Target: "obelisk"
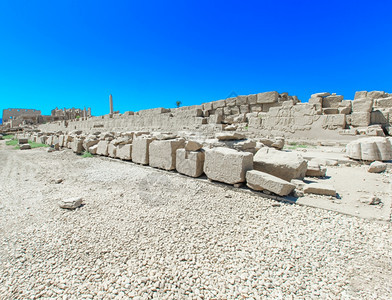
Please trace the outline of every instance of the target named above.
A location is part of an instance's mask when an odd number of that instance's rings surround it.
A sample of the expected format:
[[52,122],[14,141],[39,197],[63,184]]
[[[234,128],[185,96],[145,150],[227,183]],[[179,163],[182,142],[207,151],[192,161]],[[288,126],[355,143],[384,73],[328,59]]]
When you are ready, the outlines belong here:
[[112,95],[111,93],[109,97],[110,107],[110,114],[113,114],[113,100]]

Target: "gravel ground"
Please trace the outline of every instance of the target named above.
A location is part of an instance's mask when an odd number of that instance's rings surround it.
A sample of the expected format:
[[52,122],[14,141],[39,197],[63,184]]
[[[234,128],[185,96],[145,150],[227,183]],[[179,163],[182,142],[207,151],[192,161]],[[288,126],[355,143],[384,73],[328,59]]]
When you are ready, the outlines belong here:
[[[3,140],[0,145],[1,175],[0,190],[0,299],[62,298],[67,299],[127,299],[131,297],[142,299],[232,299],[236,298],[307,299],[312,298],[335,299],[392,299],[392,232],[390,223],[370,221],[315,208],[279,203],[242,190],[185,177],[177,174],[105,158],[81,158],[67,150],[48,154],[44,149],[20,151],[6,147]],[[57,205],[57,200],[82,195],[85,205],[73,211],[62,210]]]

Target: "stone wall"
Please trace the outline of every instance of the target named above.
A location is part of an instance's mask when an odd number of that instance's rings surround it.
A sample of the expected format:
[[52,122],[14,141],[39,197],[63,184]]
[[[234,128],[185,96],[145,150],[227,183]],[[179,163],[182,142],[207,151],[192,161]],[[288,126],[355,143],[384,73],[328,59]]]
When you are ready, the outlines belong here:
[[323,137],[333,139],[358,135],[381,136],[389,133],[392,116],[392,94],[379,91],[365,92],[356,92],[355,100],[344,100],[344,96],[327,93],[319,93],[311,95],[308,103],[301,103],[296,96],[291,96],[286,93],[268,92],[236,97],[190,106],[172,109],[158,108],[120,114],[111,114],[97,117],[85,118],[69,121],[53,122],[49,124],[40,125],[39,129],[47,132],[81,130],[88,132],[97,131],[115,131],[140,130],[177,132],[186,130],[204,133],[211,133],[223,131],[240,131],[250,136],[263,135],[318,138]]
[[3,122],[10,121],[8,120],[14,119],[17,117],[24,116],[28,116],[35,117],[41,115],[41,111],[33,109],[23,109],[15,108],[12,108],[8,109],[4,109],[3,112]]

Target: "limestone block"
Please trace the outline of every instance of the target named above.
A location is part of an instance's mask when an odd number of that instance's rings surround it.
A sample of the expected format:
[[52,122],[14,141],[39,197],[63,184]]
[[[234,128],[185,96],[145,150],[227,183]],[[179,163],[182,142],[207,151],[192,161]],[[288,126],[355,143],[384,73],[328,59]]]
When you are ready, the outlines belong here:
[[273,92],[266,92],[257,94],[257,103],[265,104],[278,102],[279,94],[275,91],[271,91]]
[[71,148],[74,153],[80,154],[84,151],[83,144],[83,139],[77,138],[75,138],[71,143]]
[[368,97],[367,96],[367,91],[357,91],[355,94],[354,100],[364,98]]
[[304,179],[307,168],[307,161],[303,159],[302,155],[292,152],[287,152],[281,151],[271,148],[261,148],[254,156],[254,169],[260,171],[276,176],[284,180],[289,181],[293,179]]
[[304,193],[308,193],[321,195],[336,196],[336,191],[334,187],[330,185],[317,183],[311,183],[307,185],[305,185],[304,190],[303,188]]
[[97,154],[98,145],[95,145],[90,147],[89,146],[88,151],[89,153],[95,155]]
[[209,111],[212,110],[212,102],[207,102],[209,103],[203,103],[203,110]]
[[240,108],[240,112],[243,113],[248,113],[249,111],[249,105],[241,105]]
[[281,105],[282,104],[275,102],[277,103],[268,103],[262,104],[262,111],[265,112],[269,112],[272,108],[277,107],[279,107],[280,109]]
[[309,161],[307,169],[306,174],[305,176],[310,177],[325,177],[326,175],[326,171],[327,171],[326,167],[322,166],[318,163],[313,161]]
[[346,119],[345,115],[341,114],[335,114],[333,115],[325,115],[321,116],[323,119],[322,127],[325,129],[344,129],[346,125]]
[[308,103],[311,104],[321,105],[322,107],[322,99],[324,99],[320,96],[313,96],[313,94],[311,98],[309,98]]
[[101,140],[97,145],[97,149],[96,154],[106,156],[108,156],[108,146],[109,142],[104,140]]
[[154,140],[149,146],[149,165],[152,167],[168,170],[174,170],[176,167],[176,150],[180,148],[184,148],[185,144],[184,140]]
[[248,124],[249,128],[260,128],[262,123],[262,122],[261,118],[257,117],[252,117],[251,119],[250,117]]
[[372,91],[367,93],[367,97],[374,99],[376,99],[383,98],[385,94],[385,92],[383,91]]
[[350,114],[352,110],[351,107],[339,107],[338,110],[339,110],[339,114],[343,114],[345,115]]
[[238,115],[240,112],[240,108],[237,106],[233,106],[231,109],[231,114],[234,115]]
[[18,142],[20,145],[23,144],[27,144],[28,143],[28,139],[26,138],[20,138],[19,137]]
[[223,120],[223,119],[222,115],[218,114],[219,115],[210,115],[210,117],[208,117],[208,124],[221,124]]
[[359,98],[361,99],[357,99],[352,102],[352,110],[354,113],[357,112],[370,112],[372,111],[373,103],[373,99],[369,98]]
[[386,161],[392,159],[392,147],[390,142],[388,138],[382,137],[372,137],[368,138],[362,138],[355,141],[349,143],[346,147],[346,152],[347,156],[353,159],[368,161],[373,161],[377,160],[382,161]]
[[250,111],[253,112],[262,112],[263,109],[263,105],[261,104],[253,104],[255,105],[250,105]]
[[111,142],[111,143],[108,144],[108,156],[114,158],[116,157],[116,154],[117,148],[115,144]]
[[226,101],[226,106],[227,106],[231,107],[236,105],[236,102],[237,98],[235,97],[230,97],[232,98],[227,98]]
[[75,209],[81,206],[82,204],[82,198],[78,197],[76,198],[64,199],[59,201],[58,204],[60,208],[67,209]]
[[83,144],[84,149],[88,149],[93,146],[97,144],[98,144],[99,140],[96,135],[89,135],[84,139]]
[[379,125],[372,125],[366,128],[366,135],[369,136],[385,136],[385,134],[381,126]]
[[239,96],[237,97],[236,98],[236,104],[237,106],[248,105],[248,103],[247,96]]
[[140,136],[142,137],[137,137],[133,140],[132,147],[132,160],[133,162],[146,165],[149,164],[149,148],[150,144],[156,139],[146,136]]
[[185,146],[185,150],[190,151],[196,151],[200,150],[203,146],[202,144],[196,141],[186,141]]
[[188,151],[185,149],[176,149],[176,169],[179,173],[184,174],[188,176],[194,177],[198,177],[203,174],[204,160],[204,152],[200,151]]
[[228,107],[224,107],[223,109],[223,113],[226,117],[226,115],[230,115],[231,113],[231,108],[227,106]]
[[351,114],[351,125],[355,127],[365,127],[369,125],[370,123],[370,113],[368,112],[355,112]]
[[214,113],[215,115],[219,115],[223,116],[224,114],[224,108],[217,108]]
[[248,104],[253,105],[257,104],[257,94],[252,94],[247,96],[248,100]]
[[205,153],[204,172],[209,179],[218,181],[230,184],[240,183],[245,181],[245,176],[246,172],[253,169],[253,154],[246,152],[239,152],[235,150],[221,147],[216,147],[218,148],[208,149]]
[[371,163],[368,169],[368,172],[373,173],[379,173],[384,172],[387,168],[387,164],[377,161],[375,161]]
[[341,103],[344,97],[340,95],[329,95],[331,96],[327,96],[322,99],[322,107],[325,108],[338,108],[340,103]]
[[311,95],[311,98],[324,97],[332,95],[328,92],[322,92],[320,93],[316,93]]
[[132,144],[121,144],[117,146],[116,155],[117,158],[124,160],[131,160],[132,158]]
[[218,108],[222,108],[226,106],[226,101],[224,100],[220,100],[212,102],[212,109],[214,110]]
[[322,111],[322,113],[327,115],[330,114],[339,114],[339,109],[337,108],[323,108]]
[[245,139],[245,135],[235,132],[223,132],[219,133],[216,133],[215,137],[219,140],[238,140]]
[[378,108],[392,108],[392,97],[385,97],[387,98],[376,99],[374,102],[374,106]]
[[266,190],[274,193],[281,196],[285,196],[291,193],[295,189],[295,185],[280,178],[269,174],[264,172],[262,172],[255,170],[251,170],[246,173],[247,186],[252,189],[260,191]]

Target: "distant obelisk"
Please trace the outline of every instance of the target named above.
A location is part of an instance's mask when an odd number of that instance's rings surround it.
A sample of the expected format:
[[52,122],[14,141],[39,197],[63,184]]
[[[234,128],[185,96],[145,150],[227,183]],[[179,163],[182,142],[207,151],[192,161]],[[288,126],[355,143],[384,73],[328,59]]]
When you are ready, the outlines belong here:
[[112,95],[111,93],[109,97],[110,107],[110,114],[113,114],[113,100]]

